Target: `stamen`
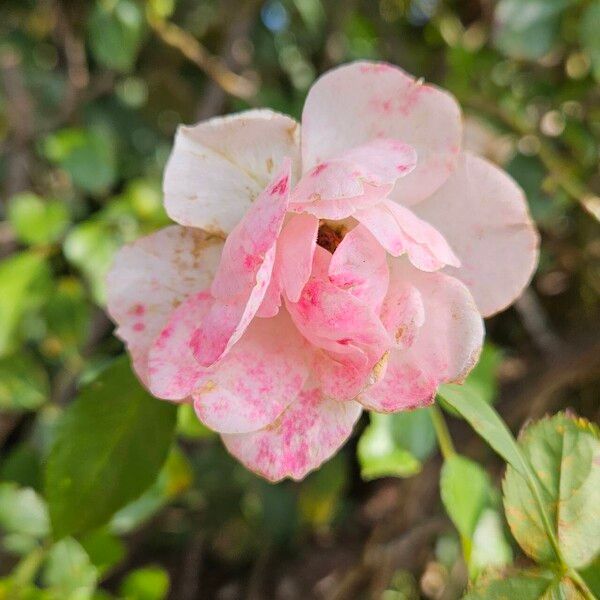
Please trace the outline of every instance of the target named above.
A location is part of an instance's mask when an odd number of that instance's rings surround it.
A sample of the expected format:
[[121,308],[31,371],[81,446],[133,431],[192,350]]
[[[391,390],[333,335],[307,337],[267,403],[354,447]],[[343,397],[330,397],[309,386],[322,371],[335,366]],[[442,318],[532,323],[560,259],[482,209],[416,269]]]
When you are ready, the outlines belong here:
[[342,226],[335,228],[329,223],[325,222],[321,222],[318,231],[317,244],[327,250],[333,253],[342,240],[346,232],[345,227]]

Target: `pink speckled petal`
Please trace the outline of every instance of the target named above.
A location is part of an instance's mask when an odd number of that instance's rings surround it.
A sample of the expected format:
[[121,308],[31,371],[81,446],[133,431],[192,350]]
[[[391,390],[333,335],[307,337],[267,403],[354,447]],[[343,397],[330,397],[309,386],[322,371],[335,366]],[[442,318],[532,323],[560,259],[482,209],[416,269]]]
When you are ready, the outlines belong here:
[[292,319],[300,331],[312,345],[323,350],[315,362],[315,373],[326,394],[339,400],[347,400],[353,398],[372,381],[373,371],[390,345],[390,338],[371,302],[362,301],[349,290],[338,287],[330,281],[326,271],[331,255],[318,246],[315,256],[313,274],[305,286],[297,303],[286,302]]
[[127,345],[136,372],[145,385],[149,384],[147,359],[150,345],[165,325],[174,309],[188,296],[209,286],[215,274],[223,246],[222,242],[214,238],[208,238],[202,231],[176,226],[168,227],[125,246],[117,254],[107,278],[108,312],[118,326],[116,333]]
[[358,299],[348,291],[339,288],[329,281],[311,277],[304,288],[298,303],[286,302],[292,319],[302,334],[314,345],[331,351],[344,353],[347,346],[356,346],[378,360],[387,348],[389,337],[379,318],[372,307]]
[[415,168],[417,157],[413,148],[397,140],[389,139],[377,139],[317,165],[302,177],[292,194],[290,209],[297,212],[307,212],[323,219],[343,219],[349,217],[357,210],[366,208],[377,203],[388,195],[398,178],[405,176]]
[[280,273],[283,288],[288,298],[293,302],[298,301],[303,288],[310,276],[315,252],[319,223],[317,218],[309,214],[300,214],[292,217],[282,231],[278,244],[277,267]]
[[198,416],[208,427],[223,433],[245,433],[258,430],[273,422],[298,395],[303,387],[309,372],[309,359],[308,346],[291,322],[285,310],[281,310],[278,316],[270,319],[257,319],[253,321],[237,344],[232,349],[211,371],[203,380],[193,395],[195,409]]
[[328,459],[339,449],[350,435],[355,424],[361,413],[361,405],[354,401],[340,402],[324,399],[318,386],[313,383],[305,387],[296,400],[272,425],[253,433],[222,436],[227,449],[248,468],[271,481],[278,481],[287,477],[297,480],[301,479]]
[[302,115],[302,159],[304,172],[354,147],[362,145],[376,138],[391,138],[400,140],[414,147],[418,156],[418,163],[414,171],[396,182],[391,197],[404,205],[412,205],[426,198],[443,184],[456,165],[461,143],[462,133],[460,109],[454,98],[444,91],[415,79],[396,67],[381,63],[357,62],[333,69],[318,79],[309,92]]
[[408,348],[391,350],[385,376],[380,382],[366,390],[358,399],[367,408],[381,412],[394,412],[425,405],[431,402],[436,389],[442,383],[462,381],[476,362],[480,352],[484,333],[483,323],[474,301],[466,287],[458,280],[442,272],[428,273],[416,269],[403,259],[394,260],[391,269],[391,280],[403,282],[398,289],[409,284],[419,291],[423,302],[424,320]]
[[290,161],[286,160],[280,172],[250,208],[244,218],[229,235],[224,245],[220,264],[211,287],[211,291],[216,300],[201,324],[191,337],[192,349],[197,360],[203,366],[208,367],[221,358],[241,336],[259,310],[269,286],[276,254],[276,241],[282,226],[288,204],[290,184]]
[[416,213],[437,228],[446,238],[462,262],[461,268],[447,268],[448,273],[458,278],[468,286],[482,314],[489,316],[504,309],[518,297],[529,282],[537,264],[539,238],[536,228],[529,215],[525,198],[522,191],[510,176],[484,159],[466,154],[461,159],[457,172],[434,195],[415,208]]
[[203,320],[213,304],[214,300],[208,291],[203,291],[190,296],[172,312],[170,318],[151,345],[148,356],[149,388],[153,395],[162,399],[175,400],[182,400],[188,398],[209,371],[200,365],[194,357],[189,343],[191,334]]
[[164,178],[165,207],[170,217],[181,224],[200,228],[223,236],[231,232],[257,197],[268,184],[286,156],[292,158],[294,175],[299,163],[298,125],[293,119],[269,110],[251,110],[230,116],[214,118],[191,127],[182,126],[178,130],[173,151],[166,167]]
[[412,345],[420,327],[425,323],[425,312],[424,301],[420,291],[409,280],[396,277],[390,283],[382,307],[380,317],[382,322],[389,333],[392,347],[399,349],[407,349]]
[[389,282],[389,273],[387,262],[386,252],[364,225],[359,225],[347,233],[333,254],[329,268],[329,280],[338,287],[346,290],[366,304],[371,305],[378,314],[380,309],[382,301],[386,294]]
[[391,255],[396,257],[406,253],[412,264],[423,271],[436,271],[449,264],[456,265],[461,264],[443,237],[435,228],[417,217],[409,209],[389,200],[384,200],[377,205],[364,210],[357,211],[354,217],[367,228]]

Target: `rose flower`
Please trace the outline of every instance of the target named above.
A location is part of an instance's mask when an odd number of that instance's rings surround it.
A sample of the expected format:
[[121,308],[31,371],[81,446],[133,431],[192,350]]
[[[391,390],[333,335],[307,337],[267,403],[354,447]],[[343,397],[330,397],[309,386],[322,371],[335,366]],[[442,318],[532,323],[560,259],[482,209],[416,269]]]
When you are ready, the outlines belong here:
[[340,67],[323,75],[309,91],[300,125],[290,118],[269,110],[253,110],[179,129],[164,178],[164,205],[176,224],[125,246],[118,254],[108,278],[108,307],[141,381],[157,398],[192,403],[199,420],[220,434],[228,450],[247,467],[273,481],[288,477],[299,479],[333,455],[348,438],[363,409],[392,413],[431,404],[440,383],[461,382],[478,359],[484,335],[483,319],[509,306],[527,285],[537,261],[538,236],[528,214],[523,192],[506,173],[484,160],[461,151],[462,126],[459,106],[451,95],[386,64],[359,62]]

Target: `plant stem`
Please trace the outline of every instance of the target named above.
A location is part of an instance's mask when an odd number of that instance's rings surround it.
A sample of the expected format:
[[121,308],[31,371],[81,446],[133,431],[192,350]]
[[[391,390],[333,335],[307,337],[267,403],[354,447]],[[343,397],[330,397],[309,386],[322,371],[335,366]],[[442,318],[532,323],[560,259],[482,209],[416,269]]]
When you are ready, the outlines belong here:
[[587,600],[597,600],[596,596],[590,589],[578,572],[573,569],[568,569],[566,574],[579,588],[583,595]]
[[429,412],[434,428],[438,442],[442,455],[445,460],[452,456],[454,456],[456,453],[445,419],[440,409],[436,404],[430,407]]

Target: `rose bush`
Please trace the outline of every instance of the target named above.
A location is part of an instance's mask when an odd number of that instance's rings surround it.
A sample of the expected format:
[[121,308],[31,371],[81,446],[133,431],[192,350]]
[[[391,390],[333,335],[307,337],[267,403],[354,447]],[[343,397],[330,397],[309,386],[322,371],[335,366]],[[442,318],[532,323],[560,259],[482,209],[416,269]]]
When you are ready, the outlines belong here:
[[520,294],[532,275],[537,259],[538,236],[530,219],[522,191],[507,174],[484,160],[461,151],[461,111],[452,96],[387,64],[360,62],[333,69],[318,80],[308,94],[300,127],[292,118],[267,110],[253,110],[179,129],[164,178],[164,203],[169,216],[178,223],[122,248],[108,277],[108,308],[130,353],[139,378],[157,398],[192,403],[201,422],[220,433],[228,450],[249,468],[271,480],[301,478],[331,456],[346,441],[363,409],[394,412],[431,404],[440,383],[461,382],[477,360],[484,335],[482,318],[504,309]]

